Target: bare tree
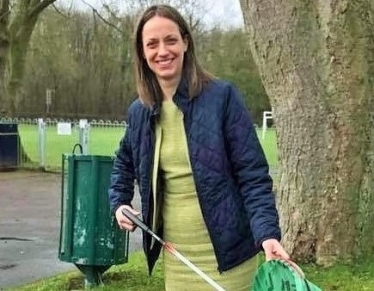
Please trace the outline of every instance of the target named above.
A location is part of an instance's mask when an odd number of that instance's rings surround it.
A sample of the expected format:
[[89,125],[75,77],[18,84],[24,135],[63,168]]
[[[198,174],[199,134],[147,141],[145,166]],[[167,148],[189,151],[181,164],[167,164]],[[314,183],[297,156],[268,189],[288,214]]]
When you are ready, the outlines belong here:
[[0,0],[0,98],[1,110],[5,113],[12,116],[16,110],[17,104],[19,101],[19,92],[23,75],[26,55],[32,32],[38,19],[39,14],[46,8],[57,0],[16,0],[12,2],[9,0]]
[[240,0],[248,35],[250,39],[250,46],[275,113],[280,157],[279,179],[277,193],[285,244],[293,257],[330,265],[340,259],[350,260],[363,254],[372,254],[374,249],[373,235],[374,231],[374,77],[374,2],[370,0],[330,0],[318,1]]

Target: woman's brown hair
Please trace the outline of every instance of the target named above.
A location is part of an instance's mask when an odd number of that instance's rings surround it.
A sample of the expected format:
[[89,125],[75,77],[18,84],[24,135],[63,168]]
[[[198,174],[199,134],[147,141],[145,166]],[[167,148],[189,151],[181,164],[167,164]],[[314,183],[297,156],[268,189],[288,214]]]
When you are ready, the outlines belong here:
[[139,20],[135,30],[134,44],[135,50],[135,63],[134,61],[137,90],[141,100],[146,106],[151,107],[158,101],[157,98],[161,98],[162,92],[156,77],[149,67],[144,57],[143,49],[142,34],[145,23],[155,16],[163,17],[169,19],[178,25],[182,38],[188,41],[188,47],[184,57],[182,74],[184,78],[186,78],[188,85],[188,90],[190,98],[197,96],[202,90],[205,84],[214,78],[211,74],[205,71],[199,64],[195,52],[195,48],[191,32],[186,22],[181,14],[174,8],[168,5],[154,5],[145,10]]

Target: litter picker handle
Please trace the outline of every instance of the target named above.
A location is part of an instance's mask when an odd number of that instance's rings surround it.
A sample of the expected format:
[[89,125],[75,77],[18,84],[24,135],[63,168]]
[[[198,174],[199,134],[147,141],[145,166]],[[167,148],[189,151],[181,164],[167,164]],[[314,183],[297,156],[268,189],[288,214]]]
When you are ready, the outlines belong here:
[[150,233],[151,230],[150,229],[140,218],[135,215],[129,210],[125,208],[123,209],[122,210],[122,214],[132,221],[134,223],[143,230],[149,233]]
[[148,233],[149,234],[163,245],[165,245],[165,241],[164,241],[151,230],[139,217],[135,215],[130,211],[128,209],[124,208],[123,210],[122,208],[122,214],[132,221],[134,223],[144,231]]

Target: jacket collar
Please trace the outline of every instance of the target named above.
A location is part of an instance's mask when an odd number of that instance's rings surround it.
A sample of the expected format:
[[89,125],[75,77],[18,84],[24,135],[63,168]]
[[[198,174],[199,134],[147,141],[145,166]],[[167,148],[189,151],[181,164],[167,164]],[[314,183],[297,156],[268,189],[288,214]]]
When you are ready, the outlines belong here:
[[[186,112],[190,101],[189,93],[188,88],[188,83],[187,78],[183,77],[182,78],[173,97],[173,102],[183,111],[181,112]],[[161,102],[162,101],[157,99],[155,103],[151,109],[151,115],[154,116],[158,115],[160,112]]]
[[191,99],[189,95],[189,90],[187,78],[183,77],[177,89],[176,93],[173,97],[173,100],[180,110],[185,114],[189,106]]

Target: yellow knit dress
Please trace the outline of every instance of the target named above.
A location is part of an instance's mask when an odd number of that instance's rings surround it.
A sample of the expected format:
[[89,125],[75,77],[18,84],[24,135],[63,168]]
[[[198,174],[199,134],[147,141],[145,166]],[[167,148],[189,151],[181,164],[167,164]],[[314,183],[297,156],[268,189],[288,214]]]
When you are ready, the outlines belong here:
[[[200,208],[195,187],[189,159],[186,136],[183,123],[183,114],[172,101],[163,101],[160,117],[156,127],[156,152],[159,168],[158,174],[162,174],[165,184],[165,190],[163,200],[155,203],[162,204],[162,215],[164,226],[164,239],[174,245],[176,249],[227,291],[248,291],[255,271],[257,267],[257,259],[253,258],[230,270],[221,274],[217,270],[217,263],[213,248]],[[198,291],[215,290],[208,283],[174,256],[164,250],[163,255],[165,287],[165,291]]]

